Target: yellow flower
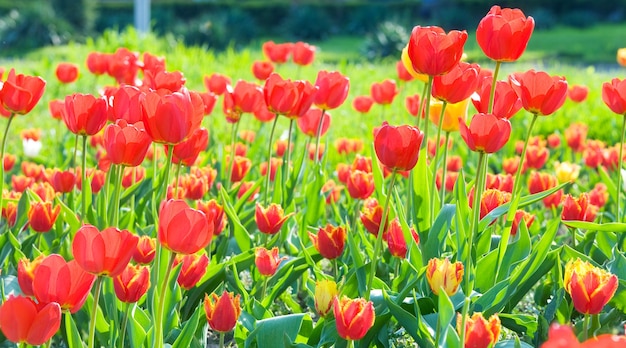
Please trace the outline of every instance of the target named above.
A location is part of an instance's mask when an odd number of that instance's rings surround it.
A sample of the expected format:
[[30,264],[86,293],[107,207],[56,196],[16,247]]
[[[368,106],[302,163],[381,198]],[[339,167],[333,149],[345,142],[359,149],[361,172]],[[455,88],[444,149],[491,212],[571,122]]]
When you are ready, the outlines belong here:
[[626,48],[621,48],[617,50],[617,60],[618,64],[619,64],[626,67]]
[[[442,130],[446,132],[459,131],[459,118],[465,120],[467,113],[470,99],[468,98],[458,103],[452,104],[447,104],[444,115],[443,120]],[[437,127],[439,124],[439,119],[441,115],[441,111],[443,106],[443,102],[435,99],[431,99],[429,114],[430,119]]]
[[407,71],[416,79],[422,82],[427,83],[429,79],[428,75],[422,74],[419,73],[414,70],[410,59],[408,53],[408,43],[403,50],[402,53],[401,59]]
[[443,259],[432,258],[434,259],[429,260],[427,267],[426,274],[429,285],[435,295],[439,295],[440,289],[443,289],[446,294],[450,296],[456,293],[463,277],[464,271],[463,264],[460,262],[451,263],[448,258]]
[[555,165],[555,173],[559,183],[570,182],[574,182],[578,177],[581,169],[579,165],[567,162],[555,162],[554,167]]
[[314,296],[315,302],[315,307],[321,317],[324,317],[331,311],[333,303],[334,298],[338,295],[337,285],[334,281],[328,280],[321,280],[316,283]]

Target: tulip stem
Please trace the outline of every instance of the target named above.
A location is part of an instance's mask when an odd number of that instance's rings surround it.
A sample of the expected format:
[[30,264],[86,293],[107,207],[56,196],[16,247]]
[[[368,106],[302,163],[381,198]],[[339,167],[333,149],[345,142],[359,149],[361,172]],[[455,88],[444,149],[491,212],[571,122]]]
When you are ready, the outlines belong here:
[[2,144],[0,156],[0,160],[2,161],[2,165],[0,165],[0,174],[1,172],[0,179],[0,210],[1,210],[3,206],[4,201],[3,203],[4,196],[3,198],[4,176],[4,157],[6,148],[6,144],[8,135],[8,131],[13,119],[15,115],[15,114],[12,113],[8,120],[8,122],[5,129],[2,141]]
[[[292,136],[294,121],[294,119],[290,119],[290,122],[288,130],[288,135],[286,151],[286,160],[284,164],[283,162],[283,172],[284,174],[282,179],[285,183],[288,179],[289,171],[290,167],[291,153],[290,149],[291,147]],[[282,203],[284,204],[286,200],[286,196],[283,196],[283,202]],[[285,192],[283,192],[283,195],[287,194],[285,189]]]
[[388,215],[389,210],[389,206],[391,199],[393,186],[395,182],[396,177],[397,169],[393,168],[391,175],[390,180],[381,221],[376,239],[376,242],[373,255],[371,261],[370,275],[369,276],[365,294],[365,300],[369,301],[370,297],[370,293],[372,288],[373,281],[375,277],[376,269],[376,265],[378,261],[378,256],[380,252],[382,245],[382,238]]
[[347,340],[347,348],[354,348],[354,341],[352,340]]
[[176,180],[174,188],[172,197],[175,199],[177,199],[177,194],[180,182],[180,175],[182,164],[183,163],[179,161],[178,165],[177,163],[176,174]]
[[270,133],[268,144],[267,161],[267,168],[265,184],[264,191],[264,206],[267,206],[268,202],[268,195],[270,183],[271,170],[271,166],[272,148],[273,144],[272,144],[278,118],[278,116],[276,116],[273,123]]
[[428,119],[430,111],[430,99],[432,91],[432,87],[434,78],[433,76],[429,76],[429,78],[427,86],[427,91],[423,101],[425,104],[425,113],[426,117],[425,118],[424,133],[424,137],[426,148],[427,150],[428,148],[428,134],[429,126]]
[[125,345],[124,341],[125,341],[126,330],[127,328],[128,319],[130,312],[131,303],[127,303],[125,309],[124,316],[121,327],[121,335],[120,346],[124,347]]
[[577,229],[575,228],[569,228],[571,234],[572,244],[572,248],[575,249],[576,247],[576,239]]
[[83,145],[82,164],[81,179],[82,177],[81,201],[82,205],[81,207],[82,213],[81,217],[84,223],[87,221],[87,187],[91,184],[87,182],[87,178],[86,171],[87,163],[86,159],[87,155],[87,137],[85,134],[83,137]]
[[459,347],[465,347],[466,331],[466,325],[471,299],[469,295],[466,295],[464,300],[464,304],[462,310],[461,326],[460,339],[461,341]]
[[424,83],[424,86],[420,97],[420,101],[421,101],[418,109],[417,122],[417,127],[420,128],[422,116],[424,109],[426,97],[426,93],[428,92],[428,83]]
[[[430,217],[431,225],[434,220],[435,208],[434,200],[435,202],[436,180],[440,151],[439,152],[440,145],[442,126],[446,108],[448,103],[445,101],[443,101],[440,117],[439,116],[438,128],[435,145],[435,153],[433,167],[431,184],[429,197],[431,201],[430,208]],[[447,142],[444,147],[447,151]],[[445,168],[445,161],[443,165]]]
[[99,275],[96,279],[94,286],[95,288],[95,292],[93,298],[93,305],[90,324],[89,325],[89,329],[88,348],[94,348],[95,332],[95,328],[96,320],[98,305],[101,289],[101,285],[103,277]]
[[114,170],[115,176],[114,200],[113,215],[112,226],[119,228],[119,218],[120,200],[122,181],[124,167],[121,165],[116,166],[111,170]]
[[622,188],[622,178],[621,169],[622,171],[623,158],[624,134],[626,130],[626,114],[624,114],[623,119],[621,133],[621,138],[619,152],[618,168],[617,172],[618,176],[617,183],[617,192],[616,207],[617,211],[616,216],[616,220],[618,223],[622,222],[621,216],[620,203],[620,199]]
[[488,112],[490,115],[493,111],[493,109],[495,101],[495,94],[497,78],[501,65],[501,61],[496,61],[496,65],[494,70],[492,83],[490,91],[489,101],[488,108]]
[[70,168],[74,168],[76,165],[76,160],[78,148],[79,142],[79,136],[77,133],[75,136],[75,143],[73,155],[72,160],[70,166]]
[[219,344],[219,348],[224,348],[225,334],[224,332],[220,332]]
[[262,290],[261,295],[259,299],[261,300],[264,299],[267,288],[268,281],[269,277],[264,276],[263,278],[264,278]]
[[162,250],[167,253],[170,253],[168,263],[166,269],[164,278],[162,280],[161,287],[159,293],[158,292],[159,297],[155,315],[155,323],[154,321],[155,329],[155,334],[154,347],[163,347],[163,314],[167,289],[167,285],[170,277],[171,272],[175,257],[175,254],[170,252],[166,250]]
[[167,197],[167,190],[168,184],[170,177],[170,173],[172,164],[173,152],[174,147],[172,146],[168,146],[168,151],[165,168],[164,169],[163,182],[161,183],[161,187],[157,203],[158,205],[165,198]]
[[230,156],[228,169],[226,172],[226,181],[229,183],[227,187],[229,187],[232,183],[231,181],[233,168],[234,166],[234,161],[236,153],[235,149],[236,143],[235,145],[237,131],[239,122],[235,122],[237,123],[233,123],[231,133],[231,134]]
[[589,339],[589,330],[591,322],[591,317],[589,314],[585,314],[583,320],[583,340],[585,341]]
[[497,281],[500,269],[500,263],[508,246],[508,243],[511,232],[513,221],[514,221],[520,197],[521,181],[521,176],[529,141],[535,124],[538,118],[538,114],[534,113],[528,129],[524,145],[522,151],[518,167],[514,179],[514,185],[512,193],[511,201],[504,230],[501,237],[499,245],[498,258],[496,263],[495,276],[496,274],[495,280]]
[[319,157],[319,149],[320,141],[322,130],[324,119],[326,115],[326,110],[323,109],[322,112],[318,126],[317,132],[316,135],[316,141],[315,154],[314,163],[317,164],[320,162]]
[[[445,144],[444,149],[442,169],[442,175],[440,191],[440,207],[443,208],[445,201],[446,185],[447,165],[448,147],[447,145],[449,141],[450,134],[449,130],[448,132],[446,132],[444,144]],[[435,179],[436,181],[436,176]]]

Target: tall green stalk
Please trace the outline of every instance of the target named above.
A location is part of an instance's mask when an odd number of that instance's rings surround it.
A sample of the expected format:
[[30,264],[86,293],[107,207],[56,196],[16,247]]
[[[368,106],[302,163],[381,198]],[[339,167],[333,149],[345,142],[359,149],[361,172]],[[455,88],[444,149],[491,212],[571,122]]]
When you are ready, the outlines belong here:
[[239,122],[237,122],[232,124],[231,137],[230,156],[228,168],[226,171],[226,177],[224,181],[228,183],[227,187],[231,187],[231,180],[230,180],[234,164],[235,153],[236,153],[235,149],[236,133],[238,128]]
[[122,183],[122,180],[124,168],[121,164],[120,166],[116,166],[111,170],[115,170],[116,175],[114,179],[115,179],[114,195],[113,202],[114,202],[113,213],[112,225],[119,228],[119,221],[120,199]]
[[[445,101],[443,101],[442,108],[439,120],[438,128],[435,145],[435,154],[433,166],[432,178],[429,196],[431,200],[430,209],[430,218],[431,224],[434,220],[434,216],[435,208],[434,200],[436,189],[436,180],[437,172],[439,164],[440,146],[441,134],[444,117],[446,108],[448,103]],[[444,147],[447,151],[447,142]],[[443,165],[445,168],[445,160]]]
[[317,164],[319,163],[319,148],[321,135],[323,124],[324,119],[326,116],[326,110],[322,110],[322,114],[320,118],[320,122],[319,122],[317,131],[316,136],[316,141],[315,154],[314,163]]
[[450,134],[450,132],[446,132],[446,134],[444,144],[445,144],[444,149],[443,161],[442,170],[442,176],[440,192],[440,207],[443,208],[445,201],[446,184],[447,166],[448,145]]
[[4,133],[2,141],[2,146],[0,152],[0,159],[2,162],[0,166],[0,210],[2,209],[4,202],[3,203],[4,196],[3,198],[4,176],[4,157],[6,149],[6,145],[8,134],[9,129],[15,114],[12,113],[8,120]]
[[496,61],[496,64],[495,69],[493,75],[492,85],[491,86],[489,100],[488,113],[492,113],[495,101],[495,94],[497,78],[501,65],[501,61]]
[[[426,148],[428,148],[427,146],[428,142],[429,124],[428,119],[429,121],[430,105],[430,99],[432,91],[433,80],[434,80],[433,76],[429,76],[429,80],[427,86],[427,91],[425,96],[424,97],[422,102],[425,104],[425,113],[424,136],[424,140],[423,144],[426,144]],[[418,116],[420,116],[419,113]]]
[[624,140],[626,128],[626,113],[623,118],[621,133],[621,137],[619,151],[619,158],[617,172],[618,179],[617,180],[617,190],[616,211],[617,209],[616,216],[616,222],[622,222],[620,206],[622,186],[622,177],[621,173],[623,161],[623,152]]
[[96,318],[98,306],[99,299],[101,291],[102,286],[101,285],[103,276],[97,276],[94,286],[95,287],[95,291],[93,299],[93,306],[89,325],[89,329],[88,348],[94,348],[95,334]]
[[163,347],[163,315],[165,303],[166,293],[168,289],[167,286],[170,276],[175,257],[175,254],[165,249],[163,251],[170,254],[164,278],[163,277],[158,296],[159,296],[155,314],[154,329],[155,338],[154,341],[154,347]]
[[87,221],[87,188],[90,184],[87,180],[86,170],[87,164],[86,160],[87,154],[87,136],[83,134],[83,144],[82,165],[82,169],[81,176],[82,180],[81,201],[82,204],[81,209],[82,214],[81,218],[84,223],[88,222]]
[[271,129],[268,143],[267,162],[268,165],[266,175],[264,191],[264,206],[267,206],[268,202],[268,195],[270,183],[271,167],[272,147],[273,139],[278,119],[276,115]]

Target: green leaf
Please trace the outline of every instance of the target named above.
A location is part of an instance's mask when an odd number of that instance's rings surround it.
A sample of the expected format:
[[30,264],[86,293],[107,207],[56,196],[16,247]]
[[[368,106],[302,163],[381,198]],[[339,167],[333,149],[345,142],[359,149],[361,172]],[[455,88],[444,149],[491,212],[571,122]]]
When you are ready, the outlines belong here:
[[527,335],[533,338],[538,328],[538,324],[535,316],[527,314],[514,314],[502,313],[498,315],[501,321],[502,325],[514,331],[520,335]]
[[64,315],[65,315],[65,325],[67,338],[67,342],[68,348],[82,348],[86,346],[82,341],[81,337],[75,322],[74,321],[71,314],[67,310]]
[[607,232],[612,232],[619,233],[626,232],[626,223],[616,223],[614,222],[599,224],[591,222],[581,221],[565,220],[561,220],[565,225],[576,228],[583,229],[590,231]]
[[248,251],[251,247],[251,238],[249,234],[241,223],[238,216],[234,210],[229,196],[223,186],[220,190],[220,197],[223,203],[224,209],[229,219],[229,223],[231,223],[233,227],[233,231],[236,242],[242,252]]
[[304,318],[307,314],[290,314],[257,321],[255,329],[249,335],[245,342],[245,347],[251,347],[255,346],[260,347],[289,347],[289,345],[285,345],[285,341],[277,337],[277,333],[284,335],[286,335],[291,342],[295,341],[301,329]]
[[423,245],[422,251],[423,257],[427,260],[440,257],[445,250],[446,239],[449,234],[452,221],[456,212],[456,206],[451,204],[446,204],[437,216],[429,232],[428,238]]
[[56,197],[55,200],[57,204],[61,206],[61,212],[63,221],[65,221],[70,227],[70,231],[72,237],[81,226],[81,223],[76,213],[72,210],[58,197]]
[[171,348],[185,348],[190,347],[192,339],[194,338],[194,335],[199,323],[201,315],[203,312],[203,305],[197,305],[196,310],[192,316],[184,325],[183,328]]
[[429,214],[429,207],[431,203],[428,183],[429,183],[430,172],[428,169],[426,154],[427,156],[427,151],[420,151],[419,158],[417,164],[410,173],[413,177],[413,185],[412,192],[414,196],[414,200],[413,213],[416,218],[419,233],[423,233],[429,229],[431,225]]
[[607,190],[613,202],[617,202],[617,189],[616,180],[615,178],[611,178],[610,176],[602,166],[598,166],[597,170],[600,175],[601,178],[603,183],[607,186]]
[[450,325],[455,317],[456,312],[452,303],[446,292],[442,288],[439,292],[438,307],[438,317],[439,329],[441,330],[438,345],[443,347],[446,343],[449,329],[452,328],[451,332],[455,330],[450,326]]
[[417,317],[410,313],[391,299],[387,292],[383,290],[383,297],[386,305],[390,312],[397,321],[416,342],[419,347],[435,347],[435,343],[433,337],[432,329],[427,325],[419,312],[419,306],[413,306],[417,311]]
[[134,307],[130,312],[128,320],[129,326],[128,325],[129,334],[126,336],[130,339],[131,347],[134,348],[139,348],[143,347],[143,344],[147,335],[147,331],[152,327],[152,321],[140,306],[133,305]]

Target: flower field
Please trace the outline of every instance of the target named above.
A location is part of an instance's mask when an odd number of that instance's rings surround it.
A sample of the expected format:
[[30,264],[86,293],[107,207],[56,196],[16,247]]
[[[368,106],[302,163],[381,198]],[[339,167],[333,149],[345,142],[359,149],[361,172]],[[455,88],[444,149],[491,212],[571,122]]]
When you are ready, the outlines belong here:
[[[263,47],[219,53],[132,31],[108,33],[83,45],[75,44],[4,63],[0,93],[2,134],[0,179],[1,346],[112,347],[626,347],[626,234],[623,167],[626,120],[626,49],[615,48],[619,66],[603,71],[566,65],[519,62],[533,36],[535,21],[520,10],[494,6],[474,29],[445,31],[436,26],[416,26],[398,60],[373,63],[323,58],[324,52],[309,44],[264,42]],[[474,39],[484,55],[481,64],[466,61],[463,48]]]

